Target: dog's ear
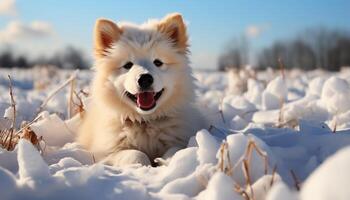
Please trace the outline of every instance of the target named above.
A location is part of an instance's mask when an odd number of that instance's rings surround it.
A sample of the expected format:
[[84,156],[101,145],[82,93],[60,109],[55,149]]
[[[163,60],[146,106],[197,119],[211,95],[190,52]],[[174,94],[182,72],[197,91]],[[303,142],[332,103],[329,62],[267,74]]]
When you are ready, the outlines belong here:
[[162,32],[164,34],[182,51],[186,52],[188,47],[188,39],[186,31],[186,27],[182,18],[181,14],[177,13],[167,15],[164,19],[162,19],[158,25],[158,31]]
[[96,58],[100,58],[104,57],[113,43],[117,41],[120,37],[122,33],[122,30],[113,22],[109,20],[105,19],[98,19],[95,24],[94,33],[94,50],[95,56]]

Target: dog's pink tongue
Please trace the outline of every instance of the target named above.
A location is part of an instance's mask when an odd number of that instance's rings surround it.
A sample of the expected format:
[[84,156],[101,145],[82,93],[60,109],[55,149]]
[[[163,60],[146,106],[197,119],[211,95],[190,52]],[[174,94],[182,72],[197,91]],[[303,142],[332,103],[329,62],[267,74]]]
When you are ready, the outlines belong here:
[[137,95],[137,103],[138,107],[143,108],[145,109],[150,108],[155,104],[154,93],[155,92],[142,92],[138,94]]

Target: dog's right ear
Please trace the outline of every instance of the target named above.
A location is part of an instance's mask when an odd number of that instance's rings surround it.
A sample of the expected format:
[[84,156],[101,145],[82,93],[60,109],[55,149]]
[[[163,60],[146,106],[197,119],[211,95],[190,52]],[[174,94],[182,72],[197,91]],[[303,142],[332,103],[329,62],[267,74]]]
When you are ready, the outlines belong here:
[[158,25],[158,30],[163,33],[182,51],[187,52],[188,44],[188,39],[186,31],[186,26],[184,22],[181,14],[177,13],[173,13],[168,15],[162,19]]
[[95,24],[94,33],[94,49],[95,57],[97,58],[101,58],[107,55],[105,54],[108,53],[108,49],[111,47],[114,42],[118,41],[122,33],[122,30],[113,22],[109,20],[105,19],[98,19]]

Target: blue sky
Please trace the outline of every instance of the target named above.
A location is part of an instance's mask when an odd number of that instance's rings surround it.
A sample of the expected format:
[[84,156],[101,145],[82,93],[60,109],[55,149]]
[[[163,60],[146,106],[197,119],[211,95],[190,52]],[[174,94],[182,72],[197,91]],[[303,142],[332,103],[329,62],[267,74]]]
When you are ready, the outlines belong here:
[[68,44],[72,44],[83,49],[86,53],[91,54],[92,48],[92,30],[95,20],[100,17],[110,18],[116,21],[131,21],[139,24],[150,18],[160,18],[171,12],[180,12],[188,23],[191,46],[193,66],[199,68],[214,68],[219,54],[224,51],[227,44],[232,38],[244,35],[248,38],[252,49],[256,51],[270,44],[276,40],[290,38],[306,28],[322,26],[332,28],[350,30],[350,11],[350,1],[340,0],[321,0],[317,1],[306,0],[300,1],[292,0],[266,1],[258,0],[254,1],[246,0],[209,1],[204,0],[190,1],[166,1],[162,0],[152,1],[141,0],[135,1],[116,1],[111,0],[97,1],[87,0],[83,1],[53,0],[0,0],[0,48],[7,48],[6,44],[10,43],[20,52],[28,52],[34,56],[51,53],[56,50],[62,48]]

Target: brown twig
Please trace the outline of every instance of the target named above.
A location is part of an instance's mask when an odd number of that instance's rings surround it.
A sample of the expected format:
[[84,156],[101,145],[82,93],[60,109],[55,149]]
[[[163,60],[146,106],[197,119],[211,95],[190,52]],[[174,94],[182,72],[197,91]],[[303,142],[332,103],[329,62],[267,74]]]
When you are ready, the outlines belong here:
[[[221,145],[219,151],[220,151],[220,155],[218,163],[218,170],[219,170],[227,175],[232,177],[234,172],[234,169],[236,169],[238,165],[242,162],[242,166],[243,174],[245,178],[246,182],[246,186],[250,191],[249,195],[248,192],[244,189],[238,184],[236,182],[234,187],[235,191],[241,195],[246,199],[250,200],[254,200],[254,192],[252,186],[252,180],[250,172],[250,167],[252,154],[254,149],[264,160],[264,174],[266,175],[268,172],[268,158],[266,154],[263,150],[259,148],[253,140],[249,140],[244,154],[238,161],[233,167],[230,160],[228,144],[225,140]],[[275,166],[272,177],[274,179],[275,174],[277,169],[276,168],[278,167]],[[228,163],[226,166],[225,163],[225,159],[226,157]]]
[[75,91],[74,92],[75,84],[75,79],[73,79],[72,81],[71,79],[70,90],[69,94],[68,107],[68,119],[70,119],[73,115],[73,94]]
[[226,124],[226,122],[223,111],[222,110],[221,108],[219,111],[219,113],[224,124]]
[[92,153],[93,164],[94,163],[96,163],[96,160],[94,154]]
[[285,80],[285,66],[283,62],[282,58],[280,58],[278,59],[280,70],[280,72],[282,76],[283,80]]
[[224,124],[226,124],[226,122],[222,107],[223,105],[223,98],[221,98],[220,102],[220,106],[219,113]]
[[80,93],[84,95],[86,97],[90,96],[89,95],[89,93],[84,91],[82,88],[81,91],[80,89],[78,94],[80,94]]
[[276,173],[277,173],[277,165],[275,165],[272,172],[272,176],[270,184],[270,187],[273,185]]
[[[228,143],[225,141],[223,141],[220,147],[220,152],[219,167],[220,171],[228,175],[228,176],[232,176],[233,174],[233,168],[230,159],[229,151],[228,147]],[[225,164],[225,157],[227,160],[227,167]]]
[[224,172],[224,148],[223,144],[221,144],[220,149],[220,157],[219,164],[219,168],[221,172]]
[[250,196],[249,195],[245,190],[246,189],[243,189],[240,185],[236,183],[234,186],[234,190],[238,193],[243,197],[246,199],[244,200],[251,200]]
[[334,122],[334,126],[332,132],[335,133],[336,133],[337,129],[337,118],[335,115]]
[[81,116],[83,114],[85,110],[83,102],[81,98],[78,93],[77,94],[74,90],[73,93],[77,99],[78,99],[79,103],[75,103],[74,100],[72,101],[73,103],[77,108],[78,114],[79,112]]
[[263,158],[264,162],[264,174],[266,175],[268,172],[268,158],[266,152],[265,152],[258,146],[256,144],[253,140],[251,140],[248,142],[248,146],[246,150],[246,154],[245,154],[247,157],[249,161],[250,162],[252,154],[252,151],[255,149],[256,152]]
[[11,101],[11,106],[13,109],[13,116],[11,128],[12,129],[14,130],[15,129],[16,119],[16,103],[14,99],[13,93],[13,89],[12,80],[10,75],[8,75],[9,81],[9,90]]
[[249,167],[250,169],[250,164],[249,160],[245,159],[244,159],[242,163],[243,167],[243,174],[245,178],[246,182],[246,187],[247,185],[250,190],[251,197],[253,200],[254,196],[254,192],[252,186],[251,177]]
[[12,143],[13,135],[15,130],[16,120],[16,104],[13,95],[13,89],[12,80],[10,75],[8,75],[9,81],[9,92],[11,101],[11,105],[13,113],[13,117],[10,129],[9,136],[9,140],[7,141],[8,136],[6,137],[5,142],[7,142],[7,148],[6,148],[8,151],[12,149],[13,147]]
[[284,100],[282,96],[280,99],[280,107],[278,121],[277,127],[282,127],[284,123],[285,119],[284,121]]
[[295,188],[296,188],[298,192],[300,189],[300,182],[293,170],[290,170],[290,172],[294,181]]
[[41,152],[43,152],[43,150],[40,145],[40,141],[43,141],[43,137],[42,136],[38,137],[32,129],[28,126],[24,129],[23,129],[21,138],[25,139],[29,141]]
[[229,176],[233,176],[233,167],[230,159],[230,155],[227,141],[225,144],[226,149],[226,153],[228,165],[228,169],[227,173]]
[[43,117],[40,115],[40,112],[39,115],[35,116],[37,117],[35,118],[31,121],[27,123],[23,126],[22,125],[21,129],[16,132],[16,134],[17,134],[21,133],[24,129],[28,127]]
[[215,126],[214,125],[210,125],[209,129],[208,129],[211,134],[212,132],[211,131],[215,129],[216,130],[225,135],[229,135],[227,133],[221,130]]

